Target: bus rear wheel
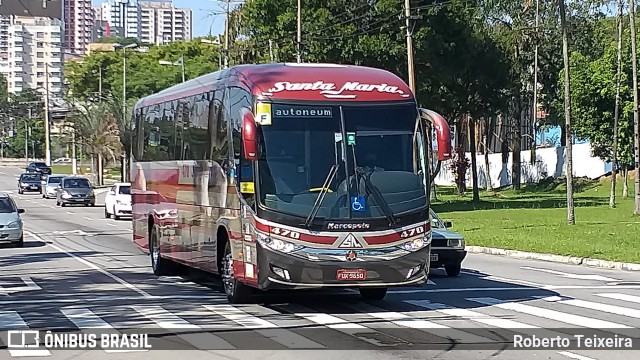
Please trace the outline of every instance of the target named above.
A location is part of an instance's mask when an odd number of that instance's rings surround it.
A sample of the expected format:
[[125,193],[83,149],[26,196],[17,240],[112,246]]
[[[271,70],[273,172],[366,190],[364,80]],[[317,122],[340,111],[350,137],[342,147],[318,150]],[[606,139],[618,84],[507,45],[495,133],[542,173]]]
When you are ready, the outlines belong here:
[[233,262],[230,243],[227,240],[224,253],[222,275],[222,282],[224,290],[229,302],[233,304],[237,304],[247,302],[250,295],[250,288],[240,282],[234,277]]
[[387,288],[361,288],[359,289],[361,297],[365,300],[380,300],[384,299],[387,293]]

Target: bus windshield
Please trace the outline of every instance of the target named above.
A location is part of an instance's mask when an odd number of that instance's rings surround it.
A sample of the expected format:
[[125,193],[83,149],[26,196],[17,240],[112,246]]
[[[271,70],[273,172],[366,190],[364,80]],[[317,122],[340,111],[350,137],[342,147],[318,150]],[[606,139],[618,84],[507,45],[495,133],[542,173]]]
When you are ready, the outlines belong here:
[[[322,202],[317,206],[315,219],[381,218],[424,209],[428,203],[425,187],[423,156],[424,146],[422,136],[413,136],[416,130],[417,110],[414,104],[366,106],[311,106],[272,104],[272,120],[270,124],[259,126],[258,194],[261,204],[272,210],[305,218],[310,214],[319,195],[324,192]],[[328,182],[327,191],[322,191],[324,182]],[[338,168],[332,177],[332,168]]]

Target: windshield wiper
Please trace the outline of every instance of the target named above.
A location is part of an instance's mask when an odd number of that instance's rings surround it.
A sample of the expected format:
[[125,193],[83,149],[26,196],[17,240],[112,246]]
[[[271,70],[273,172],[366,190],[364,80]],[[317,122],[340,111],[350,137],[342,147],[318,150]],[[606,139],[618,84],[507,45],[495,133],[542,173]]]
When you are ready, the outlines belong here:
[[324,182],[321,190],[308,217],[306,219],[304,225],[305,227],[309,228],[317,214],[320,208],[320,206],[325,196],[329,189],[329,186],[335,177],[340,166],[339,164],[333,164]]
[[374,171],[371,171],[366,175],[362,168],[357,168],[357,171],[365,181],[365,189],[368,194],[373,196],[376,202],[382,209],[388,221],[390,226],[394,226],[398,224],[398,220],[390,207],[388,203],[384,198],[378,187],[371,182],[370,178]]

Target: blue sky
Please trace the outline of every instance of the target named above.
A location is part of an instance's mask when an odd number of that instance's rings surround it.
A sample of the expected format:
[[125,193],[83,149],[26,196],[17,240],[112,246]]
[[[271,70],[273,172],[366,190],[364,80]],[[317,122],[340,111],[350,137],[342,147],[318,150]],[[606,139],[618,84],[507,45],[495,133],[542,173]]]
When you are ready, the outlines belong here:
[[[174,6],[181,8],[192,8],[193,35],[194,37],[205,36],[211,32],[213,34],[220,34],[224,32],[224,12],[226,5],[226,1],[214,0],[173,0]],[[104,2],[103,0],[93,0],[93,5],[98,5]]]

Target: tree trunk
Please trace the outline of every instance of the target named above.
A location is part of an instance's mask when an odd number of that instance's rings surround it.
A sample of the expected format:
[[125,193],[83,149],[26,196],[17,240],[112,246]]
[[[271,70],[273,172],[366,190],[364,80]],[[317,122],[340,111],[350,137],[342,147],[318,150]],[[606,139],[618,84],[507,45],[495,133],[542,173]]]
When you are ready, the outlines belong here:
[[619,0],[618,7],[617,22],[618,20],[617,45],[617,61],[616,84],[615,106],[614,111],[613,141],[612,158],[612,165],[611,188],[609,203],[611,208],[616,208],[616,194],[617,172],[617,158],[618,136],[619,104],[620,106],[620,88],[621,66],[621,55],[622,37],[623,23],[622,14],[623,0]]
[[490,173],[489,150],[489,145],[490,147],[489,141],[491,133],[491,126],[492,120],[489,118],[485,127],[484,142],[484,154],[486,185],[486,190],[489,191],[492,189],[492,185]]
[[96,160],[94,156],[95,155],[91,155],[91,170],[92,176],[94,183],[97,183],[96,164]]
[[473,202],[479,202],[479,191],[478,182],[476,145],[476,120],[469,117],[469,127],[470,131],[469,135],[471,148],[470,147],[471,157],[472,178],[473,184]]
[[565,5],[564,0],[559,0],[563,46],[563,51],[565,83],[564,90],[566,142],[566,167],[567,219],[567,223],[571,225],[575,224],[575,220],[573,194],[573,174],[572,151],[571,107],[570,72],[569,56],[568,31],[566,21]]
[[98,166],[98,181],[98,185],[103,185],[103,159],[102,154],[99,153],[97,156]]
[[518,94],[518,99],[516,103],[516,110],[514,113],[514,117],[515,123],[513,124],[512,151],[512,186],[514,190],[519,190],[521,187],[521,143],[522,105],[522,99]]
[[640,122],[638,110],[638,85],[637,58],[635,18],[635,0],[629,0],[629,6],[630,28],[631,34],[632,56],[633,80],[634,108],[634,142],[635,174],[634,182],[635,186],[635,198],[634,215],[640,215]]
[[629,197],[628,180],[628,168],[626,164],[622,166],[623,176],[623,187],[622,196],[625,198]]
[[[430,190],[431,194],[430,196],[432,200],[437,200],[437,196],[435,180],[441,169],[442,163],[441,161],[438,161],[436,167],[433,171],[430,178],[430,182],[431,186]],[[430,161],[428,166],[432,166]]]

